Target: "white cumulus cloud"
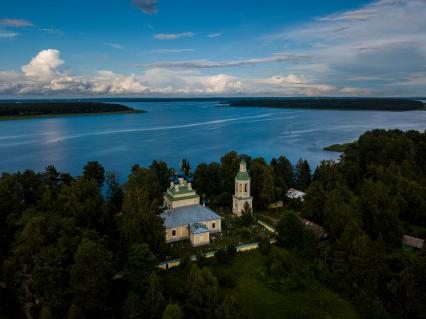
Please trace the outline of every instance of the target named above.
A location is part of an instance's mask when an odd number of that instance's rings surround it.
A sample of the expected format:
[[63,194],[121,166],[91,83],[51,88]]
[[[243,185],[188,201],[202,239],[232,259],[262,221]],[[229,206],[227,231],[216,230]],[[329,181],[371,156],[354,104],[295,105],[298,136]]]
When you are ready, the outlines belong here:
[[43,81],[51,80],[52,79],[59,74],[58,67],[62,65],[64,61],[60,59],[60,51],[53,49],[48,49],[39,52],[30,62],[29,64],[22,66],[22,70],[27,77]]

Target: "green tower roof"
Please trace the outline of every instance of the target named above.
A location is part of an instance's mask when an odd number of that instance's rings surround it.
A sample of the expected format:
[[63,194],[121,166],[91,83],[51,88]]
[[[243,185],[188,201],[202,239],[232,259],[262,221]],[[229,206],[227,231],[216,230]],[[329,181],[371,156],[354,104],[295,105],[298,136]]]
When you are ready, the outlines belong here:
[[236,175],[236,180],[245,181],[250,180],[250,177],[248,173],[246,172],[240,172],[242,171],[238,172],[237,177]]

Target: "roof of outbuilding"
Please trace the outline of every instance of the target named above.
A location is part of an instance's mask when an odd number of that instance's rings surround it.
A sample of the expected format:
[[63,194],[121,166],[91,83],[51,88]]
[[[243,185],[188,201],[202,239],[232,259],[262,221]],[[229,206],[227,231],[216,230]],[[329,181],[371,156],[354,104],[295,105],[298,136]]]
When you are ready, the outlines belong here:
[[291,188],[287,191],[286,196],[289,198],[293,198],[291,199],[298,198],[303,198],[306,194],[304,192]]
[[198,223],[207,221],[211,220],[220,219],[221,217],[209,208],[198,205],[193,205],[191,206],[179,207],[167,212],[161,213],[160,216],[164,221],[164,228],[170,228],[177,227],[183,225]]
[[418,238],[406,235],[404,235],[403,238],[402,243],[409,246],[420,249],[423,247],[424,241],[423,239]]

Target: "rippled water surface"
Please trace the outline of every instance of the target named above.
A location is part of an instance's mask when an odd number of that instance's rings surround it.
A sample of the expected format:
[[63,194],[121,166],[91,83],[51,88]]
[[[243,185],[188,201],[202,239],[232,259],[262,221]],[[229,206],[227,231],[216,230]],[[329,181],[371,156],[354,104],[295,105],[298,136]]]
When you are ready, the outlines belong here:
[[323,159],[336,159],[340,154],[322,151],[323,147],[331,144],[352,141],[365,131],[375,128],[426,129],[426,111],[399,112],[274,109],[270,108],[241,108],[217,107],[218,102],[179,102],[154,103],[142,102],[120,103],[130,106],[147,110],[149,113],[135,114],[88,116],[62,117],[12,121],[0,121],[0,171],[12,172],[28,168],[41,171],[47,164],[54,164],[58,169],[79,175],[83,166],[89,160],[97,160],[109,170],[116,170],[121,177],[127,176],[133,164],[147,165],[154,159],[164,160],[176,167],[182,158],[188,158],[193,166],[202,161],[218,161],[225,152],[233,150],[253,156],[262,156],[268,159],[283,154],[294,162],[301,157],[306,158],[314,167]]

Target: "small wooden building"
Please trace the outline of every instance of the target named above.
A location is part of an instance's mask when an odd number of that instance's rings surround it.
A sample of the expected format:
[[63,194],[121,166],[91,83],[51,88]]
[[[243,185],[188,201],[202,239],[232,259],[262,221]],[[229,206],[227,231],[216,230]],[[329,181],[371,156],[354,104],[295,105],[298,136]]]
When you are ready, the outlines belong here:
[[402,239],[402,248],[406,251],[413,251],[418,249],[422,249],[424,244],[424,240],[422,239],[406,235],[404,235]]

